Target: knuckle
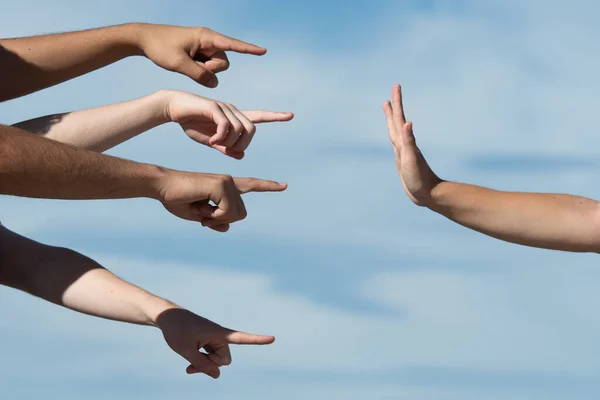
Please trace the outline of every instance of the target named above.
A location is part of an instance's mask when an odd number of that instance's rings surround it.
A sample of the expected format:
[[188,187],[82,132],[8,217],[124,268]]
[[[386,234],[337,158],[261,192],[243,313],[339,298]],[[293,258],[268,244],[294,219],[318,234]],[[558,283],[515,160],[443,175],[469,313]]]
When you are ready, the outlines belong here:
[[233,177],[230,175],[223,174],[219,176],[221,180],[224,184],[232,184],[233,182]]

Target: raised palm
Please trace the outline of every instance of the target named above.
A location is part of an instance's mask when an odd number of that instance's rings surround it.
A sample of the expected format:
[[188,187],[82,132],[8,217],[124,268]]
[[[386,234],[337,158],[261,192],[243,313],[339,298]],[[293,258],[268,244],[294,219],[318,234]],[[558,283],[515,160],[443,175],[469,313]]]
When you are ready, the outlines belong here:
[[420,206],[426,206],[431,197],[431,192],[442,180],[433,172],[417,146],[413,132],[413,127],[411,122],[406,122],[403,108],[401,90],[400,85],[395,85],[392,90],[392,102],[386,101],[384,105],[384,111],[386,115],[389,136],[393,146],[396,161],[397,169],[407,196],[416,204]]

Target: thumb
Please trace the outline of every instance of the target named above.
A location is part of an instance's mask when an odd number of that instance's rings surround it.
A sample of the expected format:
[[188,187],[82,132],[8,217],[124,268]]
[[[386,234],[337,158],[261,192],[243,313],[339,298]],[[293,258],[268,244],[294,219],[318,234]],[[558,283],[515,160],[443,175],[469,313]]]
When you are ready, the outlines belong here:
[[277,112],[262,110],[250,110],[246,111],[241,111],[251,122],[256,123],[281,122],[285,121],[289,121],[294,118],[294,114],[290,112]]
[[185,75],[204,86],[211,88],[215,88],[218,84],[218,79],[215,74],[211,71],[203,64],[199,62],[195,61],[186,54],[182,61],[176,70],[178,72]]
[[226,329],[226,333],[225,338],[229,344],[244,345],[265,345],[272,344],[275,340],[274,336],[269,336],[252,334],[244,332]]

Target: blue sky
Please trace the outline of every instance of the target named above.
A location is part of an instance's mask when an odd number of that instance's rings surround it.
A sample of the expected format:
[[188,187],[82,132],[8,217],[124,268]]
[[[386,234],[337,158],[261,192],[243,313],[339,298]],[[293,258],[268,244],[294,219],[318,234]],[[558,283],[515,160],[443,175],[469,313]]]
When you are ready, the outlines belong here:
[[572,255],[517,247],[477,235],[411,204],[404,196],[395,171],[381,107],[393,83],[403,83],[408,117],[413,120],[420,145],[435,170],[444,178],[515,190],[565,192],[600,198],[597,182],[597,114],[600,29],[595,20],[600,8],[593,0],[555,1],[295,1],[146,1],[143,8],[132,1],[88,1],[19,1],[1,6],[0,36],[9,37],[137,21],[206,26],[268,47],[265,58],[232,55],[232,68],[221,76],[221,87],[209,91],[140,59],[131,59],[54,88],[0,106],[0,121],[5,123],[134,98],[164,88],[181,89],[232,102],[241,108],[266,108],[295,111],[297,117],[288,124],[261,126],[247,158],[239,163],[191,143],[176,126],[163,126],[113,150],[112,154],[176,168],[284,180],[291,188],[283,194],[256,194],[247,196],[249,217],[223,236],[176,219],[149,200],[69,202],[0,198],[0,219],[10,228],[44,242],[73,248],[93,257],[120,276],[229,327],[278,336],[271,348],[235,348],[234,361],[218,381],[184,375],[185,362],[167,348],[157,330],[94,319],[65,310],[9,289],[0,288],[0,392],[5,398],[116,399],[144,398],[295,399],[590,399],[600,394],[597,338],[600,333],[597,257],[590,255]]

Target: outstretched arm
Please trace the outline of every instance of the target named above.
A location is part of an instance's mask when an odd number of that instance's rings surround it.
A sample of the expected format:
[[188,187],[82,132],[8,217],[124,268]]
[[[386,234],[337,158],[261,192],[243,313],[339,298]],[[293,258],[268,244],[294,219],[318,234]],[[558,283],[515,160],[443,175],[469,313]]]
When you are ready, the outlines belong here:
[[63,82],[95,70],[137,53],[136,34],[136,25],[121,25],[83,31],[10,39],[0,39],[0,46],[0,82],[0,101],[16,98]]
[[[271,336],[254,335],[225,328],[184,309],[169,301],[151,294],[142,289],[119,278],[89,258],[68,249],[47,246],[21,236],[0,225],[0,284],[12,287],[73,310],[98,317],[136,324],[154,326],[161,330],[168,345],[191,364],[187,368],[188,373],[204,373],[214,378],[218,378],[220,374],[220,367],[231,363],[229,344],[271,344],[275,339]],[[203,347],[207,354],[199,352]]]
[[61,199],[107,199],[145,197],[159,199],[160,195],[159,183],[166,170],[156,166],[138,163],[85,150],[80,149],[30,134],[17,128],[0,125],[0,194],[14,195],[26,197]]
[[239,111],[235,106],[185,92],[172,90],[162,90],[150,95],[130,101],[79,111],[45,116],[18,123],[13,126],[53,140],[80,148],[101,152],[105,151],[144,132],[164,123],[175,122],[179,124],[189,137],[196,141],[237,159],[243,158],[245,152],[253,138],[256,129],[255,124],[269,122],[288,121],[294,117],[292,113],[257,110],[251,111]]
[[58,84],[103,67],[126,57],[134,55],[143,55],[163,68],[183,74],[208,87],[217,87],[218,79],[215,74],[228,68],[230,64],[224,51],[232,51],[249,54],[260,55],[265,54],[266,49],[225,36],[206,28],[179,27],[162,25],[134,23],[82,31],[11,39],[0,39],[0,81],[0,101],[12,99]]
[[287,184],[251,178],[233,178],[229,176],[178,171],[147,164],[142,164],[77,148],[24,132],[17,128],[0,125],[0,194],[53,199],[109,199],[143,197],[153,198],[162,202],[169,212],[181,218],[202,223],[214,230],[224,232],[229,229],[229,224],[245,218],[247,214],[241,195],[250,192],[272,192],[286,190]]
[[481,187],[442,180],[432,171],[416,144],[412,123],[405,120],[400,86],[396,85],[392,90],[392,102],[387,101],[384,105],[389,134],[395,152],[397,168],[407,195],[415,204],[426,207],[468,228],[505,241],[533,247],[576,252],[600,252],[600,203],[590,199],[564,194],[519,193],[497,191]]

